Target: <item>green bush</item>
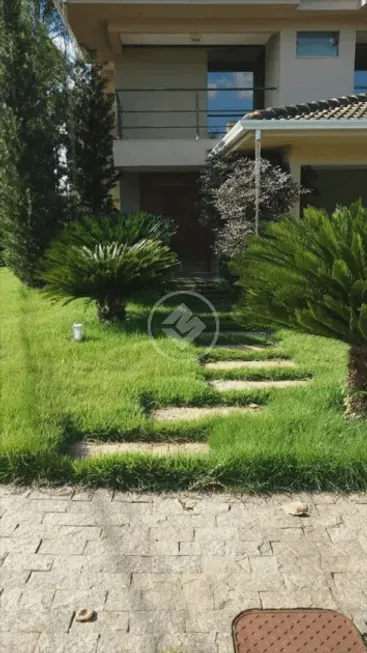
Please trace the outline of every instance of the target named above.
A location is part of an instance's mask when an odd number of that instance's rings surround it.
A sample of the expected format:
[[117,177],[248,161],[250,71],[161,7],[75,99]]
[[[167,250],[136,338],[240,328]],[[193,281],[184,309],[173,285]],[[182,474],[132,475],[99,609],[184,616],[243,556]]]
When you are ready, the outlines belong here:
[[176,255],[169,249],[169,242],[174,230],[172,223],[160,217],[139,212],[130,215],[116,214],[98,217],[88,217],[68,225],[48,250],[44,262],[43,278],[46,283],[45,291],[52,299],[63,300],[65,304],[81,297],[96,302],[99,317],[104,320],[123,319],[125,315],[126,302],[144,291],[159,287],[164,280],[170,278],[178,263]]
[[349,344],[349,413],[367,417],[367,210],[360,201],[347,208],[337,208],[330,218],[321,210],[309,207],[304,213],[303,219],[287,217],[276,223],[270,223],[264,236],[259,238],[249,237],[247,251],[239,255],[233,264],[244,290],[238,307],[243,319],[261,327],[286,327],[294,330],[337,339]]

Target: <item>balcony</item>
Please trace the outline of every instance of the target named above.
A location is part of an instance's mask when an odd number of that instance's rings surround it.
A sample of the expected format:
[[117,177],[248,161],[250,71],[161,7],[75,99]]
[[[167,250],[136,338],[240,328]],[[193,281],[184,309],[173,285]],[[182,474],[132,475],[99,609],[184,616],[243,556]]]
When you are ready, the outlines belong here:
[[219,88],[211,86],[199,88],[125,88],[116,90],[117,126],[117,139],[114,145],[115,166],[120,167],[135,168],[139,167],[143,168],[155,166],[168,167],[176,166],[185,167],[199,167],[204,165],[208,151],[212,149],[218,139],[228,130],[228,126],[242,118],[244,114],[256,107],[264,106],[265,93],[276,91],[275,87],[242,86]]

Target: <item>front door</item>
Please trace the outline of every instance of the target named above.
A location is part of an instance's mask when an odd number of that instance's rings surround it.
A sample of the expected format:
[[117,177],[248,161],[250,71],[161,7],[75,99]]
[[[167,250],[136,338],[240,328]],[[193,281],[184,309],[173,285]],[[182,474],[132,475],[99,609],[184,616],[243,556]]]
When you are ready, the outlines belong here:
[[213,239],[210,229],[199,224],[198,190],[198,175],[194,173],[147,173],[141,175],[140,186],[141,206],[144,211],[154,213],[173,220],[177,226],[177,232],[172,241],[173,248],[177,253],[182,263],[185,272],[207,272],[211,270],[212,256],[212,245]]

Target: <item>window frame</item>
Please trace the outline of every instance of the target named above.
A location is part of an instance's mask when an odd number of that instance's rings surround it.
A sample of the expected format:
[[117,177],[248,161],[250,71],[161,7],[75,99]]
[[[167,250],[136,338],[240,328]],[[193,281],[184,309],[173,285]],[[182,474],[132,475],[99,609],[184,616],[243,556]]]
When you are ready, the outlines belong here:
[[[336,30],[297,30],[296,35],[296,57],[304,59],[310,58],[311,59],[325,59],[335,59],[339,57],[340,53],[340,31]],[[335,49],[335,53],[325,54],[310,54],[312,53],[302,54],[299,50],[299,39],[303,36],[307,36],[314,37],[317,35],[323,35],[330,40],[332,38],[336,38]]]

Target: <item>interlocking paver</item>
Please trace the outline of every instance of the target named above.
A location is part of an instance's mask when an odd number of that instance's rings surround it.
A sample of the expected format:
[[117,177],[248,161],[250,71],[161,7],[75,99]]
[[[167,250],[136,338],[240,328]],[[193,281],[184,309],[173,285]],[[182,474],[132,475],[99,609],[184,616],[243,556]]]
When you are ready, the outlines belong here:
[[[72,488],[33,488],[20,492],[10,486],[0,488],[2,499],[0,533],[3,553],[0,580],[2,615],[1,622],[0,653],[161,653],[171,649],[180,653],[232,653],[231,624],[237,613],[250,608],[311,607],[336,609],[353,618],[361,631],[367,631],[365,608],[367,604],[367,569],[366,497],[362,495],[342,496],[332,494],[263,496],[180,494],[155,495]],[[310,516],[303,518],[290,516],[283,511],[282,504],[298,499],[310,506]],[[96,610],[96,618],[85,625],[75,621],[75,610],[85,607]]]
[[39,638],[39,633],[34,633],[7,632],[1,634],[0,641],[0,653],[34,653],[36,644]]
[[98,634],[71,634],[61,635],[49,634],[43,633],[40,637],[36,649],[34,653],[96,653],[98,644]]

